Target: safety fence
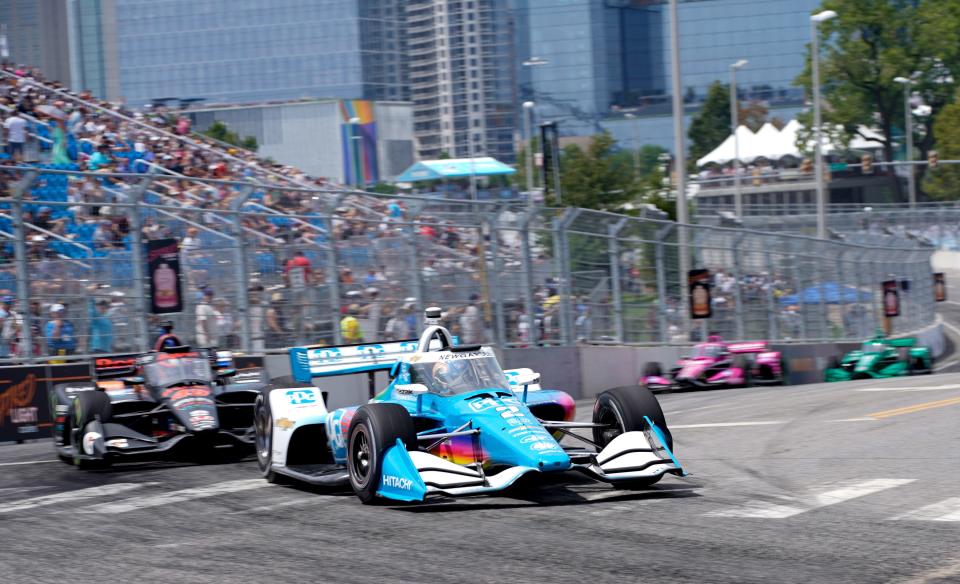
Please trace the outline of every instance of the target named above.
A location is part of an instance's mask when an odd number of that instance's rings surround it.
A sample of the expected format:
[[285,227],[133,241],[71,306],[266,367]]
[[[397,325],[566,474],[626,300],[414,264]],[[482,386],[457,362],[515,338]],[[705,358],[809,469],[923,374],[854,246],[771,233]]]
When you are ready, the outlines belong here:
[[[0,167],[5,197],[0,203],[0,295],[6,301],[1,356],[12,360],[149,349],[168,320],[182,342],[258,353],[298,344],[366,342],[410,338],[419,330],[421,309],[434,304],[445,308],[445,322],[464,343],[486,342],[504,346],[549,346],[581,344],[683,344],[716,333],[732,339],[764,338],[781,341],[851,340],[868,336],[883,323],[880,282],[893,279],[903,283],[900,316],[891,321],[894,332],[910,331],[934,321],[930,248],[892,238],[881,246],[756,230],[682,224],[581,209],[529,209],[514,202],[471,202],[305,189],[154,174],[87,173],[69,169]],[[175,314],[151,315],[146,250],[151,240],[177,239],[184,310]],[[687,310],[687,270],[708,269],[712,275],[712,317],[692,321]]]

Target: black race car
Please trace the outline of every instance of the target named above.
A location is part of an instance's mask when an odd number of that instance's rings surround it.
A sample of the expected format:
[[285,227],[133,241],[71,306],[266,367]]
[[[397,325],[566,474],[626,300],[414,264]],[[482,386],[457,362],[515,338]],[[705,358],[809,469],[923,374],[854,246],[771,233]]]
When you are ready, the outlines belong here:
[[82,468],[106,467],[113,462],[171,457],[183,447],[191,449],[194,454],[232,447],[241,454],[254,449],[253,406],[256,398],[267,384],[263,369],[235,370],[231,352],[178,346],[140,355],[96,359],[94,366],[94,379],[90,382],[56,384],[50,394],[51,411],[54,417],[53,439],[60,459]]

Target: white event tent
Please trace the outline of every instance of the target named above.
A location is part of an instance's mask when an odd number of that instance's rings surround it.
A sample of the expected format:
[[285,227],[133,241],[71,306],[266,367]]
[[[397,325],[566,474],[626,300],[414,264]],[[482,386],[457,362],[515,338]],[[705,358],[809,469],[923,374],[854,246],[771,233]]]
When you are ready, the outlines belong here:
[[[787,157],[800,158],[804,156],[797,146],[797,136],[803,128],[797,120],[792,120],[779,131],[772,123],[766,123],[755,133],[745,126],[738,126],[736,133],[739,143],[739,160],[743,163],[750,163],[758,159],[779,160]],[[730,135],[714,150],[697,161],[698,168],[712,163],[721,165],[734,161],[734,136]],[[881,148],[880,135],[876,131],[861,127],[860,132],[872,139],[857,136],[850,141],[849,149],[866,150]],[[825,155],[836,149],[832,144],[826,143],[826,136],[823,151]]]

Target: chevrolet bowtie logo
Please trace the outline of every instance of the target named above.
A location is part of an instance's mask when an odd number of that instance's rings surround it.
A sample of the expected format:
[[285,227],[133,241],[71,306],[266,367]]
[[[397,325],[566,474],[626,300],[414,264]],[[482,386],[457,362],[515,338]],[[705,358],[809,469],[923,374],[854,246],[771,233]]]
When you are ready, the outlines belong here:
[[283,430],[289,430],[295,425],[295,421],[285,418],[279,418],[276,422],[277,427]]

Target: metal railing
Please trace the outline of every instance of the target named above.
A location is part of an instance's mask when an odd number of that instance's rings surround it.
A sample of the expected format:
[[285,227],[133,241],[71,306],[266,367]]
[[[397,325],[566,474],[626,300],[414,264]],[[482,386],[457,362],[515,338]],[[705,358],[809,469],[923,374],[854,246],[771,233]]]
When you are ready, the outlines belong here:
[[[824,241],[801,235],[670,222],[574,208],[528,210],[508,202],[464,202],[408,196],[403,212],[393,217],[377,211],[389,198],[366,194],[362,205],[343,204],[352,194],[291,187],[270,187],[271,192],[292,194],[301,204],[294,212],[252,199],[260,185],[155,174],[114,174],[0,166],[10,196],[0,202],[11,218],[0,217],[0,240],[6,261],[0,265],[0,295],[14,295],[18,324],[0,340],[2,355],[18,359],[150,349],[163,321],[171,319],[183,342],[259,353],[298,344],[379,341],[413,336],[424,306],[444,306],[446,323],[465,343],[484,342],[505,346],[690,343],[712,332],[733,339],[764,338],[777,341],[852,340],[868,336],[883,323],[880,282],[891,279],[911,283],[901,294],[901,316],[893,320],[893,332],[912,331],[935,320],[929,248],[894,236],[881,242]],[[145,242],[168,237],[179,239],[184,312],[172,315],[149,315]],[[713,275],[713,318],[691,322],[682,301],[687,281],[679,266],[709,269]],[[103,182],[110,201],[66,200],[69,176]],[[226,195],[217,205],[157,195],[183,182]],[[54,335],[69,321],[70,343]],[[51,217],[36,218],[40,205],[54,210]]]

